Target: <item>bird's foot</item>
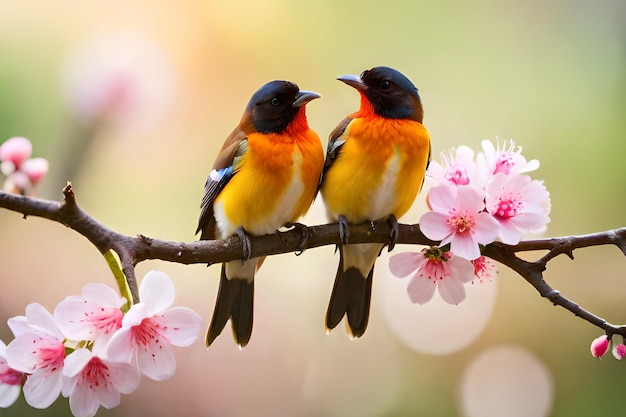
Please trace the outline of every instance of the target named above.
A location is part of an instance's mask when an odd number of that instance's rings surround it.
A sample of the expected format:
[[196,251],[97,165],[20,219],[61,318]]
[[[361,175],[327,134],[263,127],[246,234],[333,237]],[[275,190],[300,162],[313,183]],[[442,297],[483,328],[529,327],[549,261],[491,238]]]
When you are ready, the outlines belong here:
[[[297,222],[293,223],[289,223],[285,225],[285,227],[299,231],[301,235],[301,239],[298,245],[298,252],[294,253],[298,256],[302,254],[306,250],[309,238],[311,235],[309,228],[305,224]],[[286,244],[288,243],[286,242],[281,235],[281,241]]]
[[338,218],[339,231],[340,239],[343,244],[347,244],[348,243],[349,235],[349,227],[347,219],[343,215],[339,215]]
[[251,243],[248,235],[243,227],[239,227],[236,231],[236,233],[240,240],[242,244],[242,261],[246,261],[251,259]]

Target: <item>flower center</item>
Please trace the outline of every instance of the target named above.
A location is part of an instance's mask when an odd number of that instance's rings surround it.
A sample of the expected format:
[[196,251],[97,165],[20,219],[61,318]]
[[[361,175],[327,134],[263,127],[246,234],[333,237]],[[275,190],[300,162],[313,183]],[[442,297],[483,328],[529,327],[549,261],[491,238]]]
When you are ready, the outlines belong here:
[[96,329],[104,334],[107,334],[121,328],[123,315],[122,311],[118,308],[110,307],[100,307],[99,311],[90,313],[83,321],[91,324]]
[[493,213],[494,216],[500,219],[508,219],[517,216],[523,210],[524,206],[523,202],[521,201],[520,196],[513,193],[509,193],[511,194],[501,196],[498,200],[498,202]]
[[467,171],[465,167],[459,164],[453,163],[447,169],[444,175],[445,179],[452,182],[457,185],[468,185],[470,181]]
[[39,348],[38,357],[40,361],[39,368],[45,370],[50,373],[55,372],[60,369],[63,365],[65,357],[65,348],[62,343],[58,342],[58,344],[51,346],[47,346]]
[[457,234],[465,235],[473,232],[474,228],[476,224],[474,215],[467,210],[462,210],[452,209],[450,212],[450,216],[446,219],[446,223],[455,230]]
[[501,152],[496,159],[495,166],[493,174],[501,173],[509,175],[511,171],[515,164],[514,158],[512,153],[508,152]]
[[160,344],[160,334],[159,330],[160,325],[156,322],[150,318],[144,318],[140,325],[134,326],[132,328],[132,334],[134,342],[137,344],[145,347],[150,345],[153,343]]
[[101,385],[106,388],[109,383],[110,377],[111,377],[108,366],[100,359],[94,356],[85,367],[81,373],[81,377],[77,384],[80,385],[83,383],[87,383],[90,390],[94,390],[101,387]]
[[451,255],[447,252],[442,251],[439,247],[434,246],[424,251],[424,255],[428,260],[422,267],[419,272],[419,275],[426,278],[435,283],[444,279],[450,275],[450,271],[447,262]]

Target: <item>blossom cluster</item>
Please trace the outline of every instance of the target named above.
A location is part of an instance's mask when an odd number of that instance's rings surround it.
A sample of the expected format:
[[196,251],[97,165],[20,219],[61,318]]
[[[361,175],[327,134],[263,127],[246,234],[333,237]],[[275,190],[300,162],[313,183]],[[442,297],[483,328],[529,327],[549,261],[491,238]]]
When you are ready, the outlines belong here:
[[8,407],[16,400],[22,386],[26,402],[34,408],[47,408],[61,395],[68,398],[71,411],[77,417],[94,416],[100,406],[112,408],[120,404],[121,394],[128,394],[137,389],[142,375],[157,381],[165,380],[173,375],[176,365],[170,346],[187,346],[197,340],[202,319],[193,311],[184,307],[170,308],[174,301],[175,290],[172,280],[162,272],[150,271],[143,279],[139,290],[141,301],[127,308],[127,300],[110,287],[103,284],[89,284],[84,287],[80,296],[70,296],[57,305],[52,314],[39,303],[28,304],[24,316],[9,318],[8,325],[15,337],[7,346],[0,341],[0,407]]
[[592,356],[599,358],[603,357],[607,352],[612,344],[613,346],[611,350],[614,357],[618,360],[622,360],[626,355],[626,346],[623,341],[622,343],[613,343],[613,339],[606,335],[603,335],[593,340],[591,344],[590,349]]
[[32,195],[36,186],[47,173],[49,168],[48,161],[43,158],[31,158],[32,149],[32,145],[30,141],[23,137],[12,137],[4,142],[0,147],[0,170],[6,177],[3,187],[3,191],[25,195]]
[[465,299],[464,283],[490,279],[495,265],[481,254],[481,247],[495,241],[513,245],[519,242],[523,233],[542,233],[546,228],[551,207],[549,194],[542,181],[534,180],[526,173],[536,170],[539,166],[538,160],[527,161],[521,154],[521,148],[511,140],[495,146],[491,141],[483,140],[482,151],[475,156],[473,150],[465,146],[450,150],[447,154],[442,154],[442,164],[433,160],[426,173],[437,183],[428,193],[427,200],[430,211],[423,214],[419,222],[421,231],[431,240],[440,241],[439,246],[424,249],[418,253],[401,253],[390,257],[390,272],[401,279],[416,270],[408,286],[408,292],[412,302],[422,304],[431,300],[437,287],[443,300],[451,304],[457,304]]

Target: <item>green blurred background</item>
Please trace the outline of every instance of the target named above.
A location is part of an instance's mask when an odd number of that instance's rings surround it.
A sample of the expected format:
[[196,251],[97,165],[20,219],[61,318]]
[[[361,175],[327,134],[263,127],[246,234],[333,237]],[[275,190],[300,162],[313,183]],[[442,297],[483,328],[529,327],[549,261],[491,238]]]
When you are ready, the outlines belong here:
[[[49,158],[52,171],[42,184],[40,197],[58,200],[65,181],[72,180],[80,206],[113,230],[177,241],[193,241],[202,188],[220,144],[238,121],[248,98],[260,85],[272,79],[288,79],[325,97],[308,105],[309,122],[324,140],[336,124],[359,104],[357,94],[333,78],[380,65],[396,67],[419,87],[436,158],[445,149],[464,144],[478,150],[481,139],[515,139],[528,159],[540,159],[541,167],[533,176],[544,180],[552,198],[550,236],[588,233],[624,226],[623,215],[626,204],[626,116],[626,4],[622,0],[582,1],[342,1],[107,1],[0,1],[0,142],[17,135],[32,139],[35,155]],[[255,330],[249,346],[240,353],[226,331],[208,351],[201,341],[178,353],[178,373],[166,383],[144,380],[137,393],[123,398],[121,407],[97,415],[274,416],[479,416],[464,406],[463,380],[478,357],[494,348],[508,346],[529,354],[547,375],[542,383],[519,387],[524,371],[513,366],[501,383],[542,398],[545,406],[533,413],[512,402],[482,416],[589,416],[622,411],[625,386],[623,364],[608,357],[600,361],[590,357],[589,344],[601,331],[540,298],[521,278],[502,267],[493,282],[473,287],[468,297],[486,287],[496,296],[485,303],[486,314],[463,347],[447,349],[434,346],[435,355],[409,347],[388,324],[396,318],[385,305],[385,281],[406,284],[389,276],[385,259],[379,261],[370,328],[362,340],[348,341],[341,327],[326,337],[322,322],[337,263],[331,247],[270,258],[258,275]],[[25,305],[36,300],[50,309],[89,282],[114,283],[99,253],[85,239],[61,225],[0,210],[0,318],[23,314]],[[565,295],[615,324],[626,321],[624,258],[613,246],[576,251],[575,262],[562,257],[550,262],[545,278]],[[139,277],[152,268],[166,271],[177,284],[177,304],[193,307],[208,322],[216,294],[219,268],[146,262],[137,267]],[[0,409],[0,416],[68,416],[67,400],[61,399],[49,410],[32,410],[21,397],[13,408]],[[452,340],[464,337],[465,325],[440,325],[439,332]],[[324,223],[323,211],[317,202],[305,223]],[[461,307],[444,306],[434,315],[453,320]],[[0,336],[7,344],[12,337],[6,325],[0,323]],[[428,315],[427,307],[411,306],[407,314]],[[403,331],[420,335],[420,323]],[[404,220],[416,222],[419,213]],[[110,68],[101,63],[118,62]]]

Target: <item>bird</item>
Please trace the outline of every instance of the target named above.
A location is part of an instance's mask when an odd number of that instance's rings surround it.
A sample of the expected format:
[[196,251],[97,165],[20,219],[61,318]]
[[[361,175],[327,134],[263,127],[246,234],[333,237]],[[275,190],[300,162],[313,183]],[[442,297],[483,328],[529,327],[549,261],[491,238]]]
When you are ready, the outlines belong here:
[[330,134],[320,188],[329,221],[339,223],[340,243],[337,248],[341,255],[325,319],[326,332],[330,333],[347,315],[346,326],[349,337],[355,339],[361,337],[366,330],[369,319],[374,263],[385,245],[376,243],[349,244],[349,225],[370,222],[388,222],[392,228],[387,250],[392,251],[398,236],[398,218],[407,212],[421,189],[431,156],[430,136],[423,124],[423,107],[417,88],[406,76],[397,70],[386,66],[380,66],[364,71],[359,75],[341,75],[338,80],[356,89],[360,95],[360,109],[342,120]]
[[236,235],[240,237],[243,247],[243,259],[222,263],[219,288],[212,318],[206,336],[206,347],[210,346],[230,320],[235,343],[241,348],[247,345],[251,337],[253,322],[254,278],[265,257],[251,258],[250,235],[272,234],[285,225],[294,224],[308,209],[316,196],[324,162],[324,151],[319,135],[309,128],[305,107],[310,101],[321,97],[318,93],[300,89],[296,83],[276,79],[265,84],[254,93],[246,107],[239,123],[225,141],[206,180],[196,235],[200,231],[200,240],[221,239]]

